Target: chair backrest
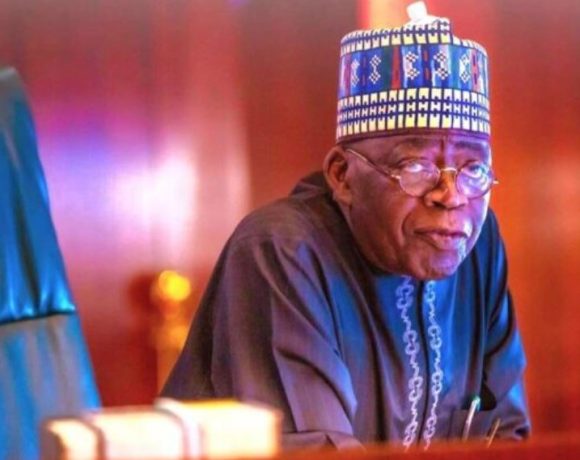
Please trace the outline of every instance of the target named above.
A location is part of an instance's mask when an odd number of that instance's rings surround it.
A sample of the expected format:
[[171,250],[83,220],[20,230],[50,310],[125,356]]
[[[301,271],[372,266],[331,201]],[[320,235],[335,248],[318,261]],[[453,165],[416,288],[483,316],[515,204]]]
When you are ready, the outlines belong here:
[[50,215],[47,190],[43,172],[38,156],[35,130],[30,108],[17,72],[11,68],[0,68],[0,459],[39,459],[39,429],[41,421],[47,417],[76,415],[86,409],[98,407],[100,403],[90,361],[66,277],[63,261]]

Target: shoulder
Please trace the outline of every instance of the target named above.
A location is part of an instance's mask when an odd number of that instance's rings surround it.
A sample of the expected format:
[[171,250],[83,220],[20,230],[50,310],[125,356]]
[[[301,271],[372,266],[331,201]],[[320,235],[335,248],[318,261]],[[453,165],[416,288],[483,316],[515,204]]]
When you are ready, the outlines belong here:
[[218,270],[243,270],[245,277],[257,272],[263,278],[276,274],[293,278],[288,282],[295,283],[304,276],[312,282],[323,283],[331,274],[344,272],[356,259],[349,229],[339,209],[333,202],[330,193],[324,190],[295,194],[274,202],[252,212],[242,220],[228,241],[220,257]]
[[473,286],[473,291],[485,307],[486,314],[491,315],[503,306],[508,290],[508,264],[504,244],[501,236],[497,218],[494,212],[490,210],[474,249],[464,264],[460,274],[463,286]]
[[490,209],[484,223],[477,241],[473,249],[459,269],[458,274],[463,283],[474,284],[478,286],[477,292],[486,293],[486,297],[493,297],[493,292],[507,283],[507,261],[503,241],[501,236],[497,218],[494,212]]
[[492,272],[497,272],[506,262],[506,258],[504,244],[500,232],[498,221],[494,212],[490,209],[485,221],[480,235],[474,249],[474,252],[481,265],[482,265]]
[[484,222],[478,244],[490,244],[499,242],[501,240],[498,221],[497,217],[492,209],[490,208]]
[[281,199],[254,211],[245,217],[240,223],[232,236],[235,239],[254,239],[278,237],[289,238],[301,238],[311,233],[316,226],[316,218],[302,202],[291,197]]
[[236,228],[229,241],[228,246],[244,246],[269,243],[276,245],[292,246],[303,245],[319,246],[330,243],[334,234],[343,232],[344,228],[343,220],[333,203],[330,195],[324,190],[318,190],[292,195],[269,204],[254,211],[245,217]]

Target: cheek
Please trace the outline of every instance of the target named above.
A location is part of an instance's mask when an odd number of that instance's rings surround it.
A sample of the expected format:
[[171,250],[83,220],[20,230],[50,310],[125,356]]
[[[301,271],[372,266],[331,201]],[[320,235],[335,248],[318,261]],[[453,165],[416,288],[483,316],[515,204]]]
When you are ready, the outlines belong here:
[[381,236],[383,243],[392,246],[399,246],[405,244],[405,229],[406,221],[413,212],[414,206],[406,196],[401,197],[399,193],[384,194],[380,199],[375,201],[374,208],[375,212],[373,225],[377,234]]
[[353,219],[353,225],[359,229],[358,233],[364,235],[367,245],[372,246],[377,253],[390,253],[405,245],[405,221],[414,209],[413,199],[409,199],[406,195],[402,196],[398,191],[382,184],[382,187],[370,187],[354,198],[351,213]]

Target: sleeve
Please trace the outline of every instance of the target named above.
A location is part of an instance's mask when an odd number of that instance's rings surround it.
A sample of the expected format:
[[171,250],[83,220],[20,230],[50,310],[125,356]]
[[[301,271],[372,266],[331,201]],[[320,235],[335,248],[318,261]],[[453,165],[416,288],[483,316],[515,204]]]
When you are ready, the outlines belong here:
[[484,363],[484,379],[482,391],[482,401],[483,409],[492,409],[494,418],[500,420],[500,426],[496,436],[502,439],[522,440],[530,435],[530,421],[524,386],[523,374],[526,364],[523,347],[516,321],[514,307],[507,281],[507,264],[504,246],[499,234],[495,217],[490,214],[491,237],[491,260],[489,265],[491,272],[488,305],[490,305]]
[[[232,397],[242,400],[263,402],[277,408],[283,413],[283,446],[287,449],[296,447],[332,445],[340,448],[361,445],[354,437],[351,421],[356,408],[356,401],[348,371],[340,356],[320,264],[313,250],[303,241],[275,241],[265,238],[250,237],[229,242],[217,266],[200,309],[211,312],[211,319],[206,325],[210,330],[196,332],[211,336],[211,355],[205,372],[209,373],[213,396],[221,398]],[[179,397],[192,397],[192,389],[188,390],[187,380],[194,377],[184,367],[190,359],[182,355],[164,390],[164,394]],[[192,353],[195,334],[191,333],[184,354]]]

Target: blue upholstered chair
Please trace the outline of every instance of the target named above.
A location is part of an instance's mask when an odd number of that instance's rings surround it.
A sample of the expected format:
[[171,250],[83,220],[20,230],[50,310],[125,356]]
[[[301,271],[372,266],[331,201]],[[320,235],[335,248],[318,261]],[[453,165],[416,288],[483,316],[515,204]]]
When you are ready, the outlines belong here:
[[99,399],[89,358],[67,280],[63,263],[50,215],[45,180],[37,152],[36,137],[30,109],[17,72],[11,68],[0,68],[0,459],[39,459],[39,424],[45,417],[76,414],[84,409],[99,406]]

